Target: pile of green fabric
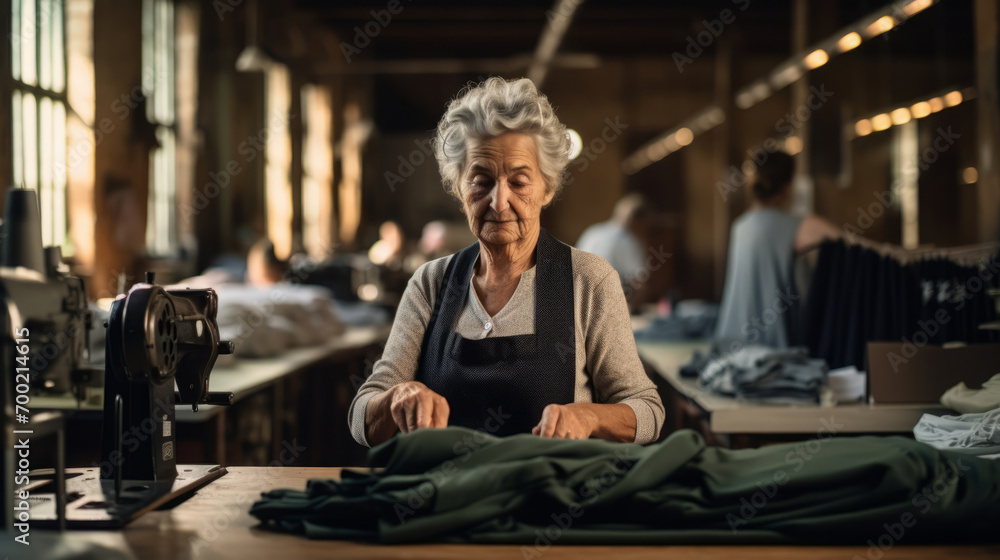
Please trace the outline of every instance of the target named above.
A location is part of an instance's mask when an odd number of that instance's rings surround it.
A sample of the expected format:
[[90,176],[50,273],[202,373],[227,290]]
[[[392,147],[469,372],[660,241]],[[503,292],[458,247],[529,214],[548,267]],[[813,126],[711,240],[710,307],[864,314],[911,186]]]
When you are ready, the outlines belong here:
[[1000,540],[995,526],[1000,518],[1000,462],[940,450],[902,437],[830,437],[748,450],[730,450],[706,446],[699,435],[685,429],[654,445],[544,439],[529,434],[502,438],[460,428],[420,430],[394,438],[370,451],[369,462],[383,471],[361,474],[346,471],[341,481],[309,480],[306,490],[278,490],[266,492],[250,513],[280,530],[304,534],[313,538],[364,540],[392,543],[433,541],[524,544],[527,557],[554,544],[802,543],[876,545],[928,542],[979,542]]

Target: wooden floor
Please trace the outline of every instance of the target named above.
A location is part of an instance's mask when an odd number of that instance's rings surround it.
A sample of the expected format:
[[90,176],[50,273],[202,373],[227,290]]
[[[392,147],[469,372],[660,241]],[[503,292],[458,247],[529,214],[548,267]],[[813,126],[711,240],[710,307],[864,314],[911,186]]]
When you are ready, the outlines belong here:
[[245,560],[263,558],[279,560],[344,559],[473,559],[477,560],[541,558],[545,560],[580,559],[584,558],[605,559],[674,558],[688,560],[711,559],[822,559],[839,560],[950,559],[971,560],[1000,558],[1000,546],[940,546],[930,547],[896,546],[879,555],[865,547],[709,546],[554,546],[542,551],[518,546],[432,544],[427,545],[387,546],[335,541],[315,541],[259,529],[257,520],[247,513],[262,491],[275,488],[303,488],[308,478],[338,478],[340,470],[331,468],[257,467],[231,467],[228,474],[200,490],[197,495],[171,510],[148,513],[121,531],[93,532],[73,532],[72,538],[91,542],[129,553],[142,560],[232,559]]

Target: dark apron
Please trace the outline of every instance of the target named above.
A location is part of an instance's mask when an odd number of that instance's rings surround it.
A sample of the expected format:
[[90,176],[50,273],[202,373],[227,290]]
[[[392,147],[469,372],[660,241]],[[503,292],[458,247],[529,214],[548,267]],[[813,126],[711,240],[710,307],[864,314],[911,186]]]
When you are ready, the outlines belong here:
[[535,334],[469,340],[454,332],[454,325],[469,296],[470,282],[480,250],[478,242],[456,253],[448,265],[430,322],[425,333],[416,378],[448,401],[450,409],[449,425],[466,427],[502,436],[529,432],[540,421],[543,409],[550,404],[567,404],[574,401],[576,366],[573,277],[570,247],[560,242],[542,228],[536,247],[535,308]]

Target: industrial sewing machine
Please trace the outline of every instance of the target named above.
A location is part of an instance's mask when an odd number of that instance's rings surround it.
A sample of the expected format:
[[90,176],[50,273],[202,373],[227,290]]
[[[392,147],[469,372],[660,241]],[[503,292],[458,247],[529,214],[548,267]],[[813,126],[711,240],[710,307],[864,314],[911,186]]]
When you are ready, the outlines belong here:
[[[227,472],[219,465],[176,465],[174,403],[189,404],[196,410],[199,404],[231,405],[233,394],[209,392],[209,377],[218,355],[233,352],[233,343],[220,341],[216,319],[218,299],[214,289],[168,290],[154,284],[150,273],[146,283],[136,285],[113,301],[107,327],[101,464],[90,468],[33,469],[19,486],[17,498],[5,475],[3,491],[14,503],[27,502],[32,526],[65,525],[71,528],[111,528],[123,526],[142,513],[181,499]],[[37,205],[32,191],[15,190],[8,194],[5,228],[7,235],[0,286],[4,312],[2,328],[5,366],[11,362],[16,332],[25,332],[25,325],[46,325],[63,312],[77,313],[80,299],[87,308],[82,284],[37,270],[41,263],[41,235],[31,234],[31,222],[37,223]],[[34,414],[27,425],[13,424],[13,379],[3,374],[4,437],[8,439],[15,429],[35,428],[35,419],[52,420],[58,429],[61,425],[53,415]],[[83,361],[86,345],[78,342],[85,334],[77,331],[64,346],[69,354],[61,362],[63,368],[48,371],[50,378]],[[57,305],[36,305],[37,299],[60,290],[47,284],[65,282],[74,298],[69,304],[64,297]],[[5,467],[13,467],[12,442],[4,448]],[[58,253],[49,252],[51,265]],[[17,511],[5,504],[4,512]],[[40,369],[28,375],[45,375]]]

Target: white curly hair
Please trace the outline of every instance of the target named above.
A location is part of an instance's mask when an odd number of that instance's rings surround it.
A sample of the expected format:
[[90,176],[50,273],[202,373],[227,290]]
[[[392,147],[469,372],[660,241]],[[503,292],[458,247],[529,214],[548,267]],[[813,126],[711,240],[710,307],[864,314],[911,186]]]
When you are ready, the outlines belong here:
[[459,187],[461,175],[467,163],[466,156],[469,141],[481,141],[509,132],[525,133],[534,138],[538,151],[538,162],[548,193],[557,193],[563,185],[563,176],[569,162],[570,141],[565,127],[558,119],[546,96],[539,91],[531,80],[524,78],[509,81],[499,77],[491,77],[484,82],[466,87],[449,104],[437,127],[433,146],[445,190],[461,201]]

